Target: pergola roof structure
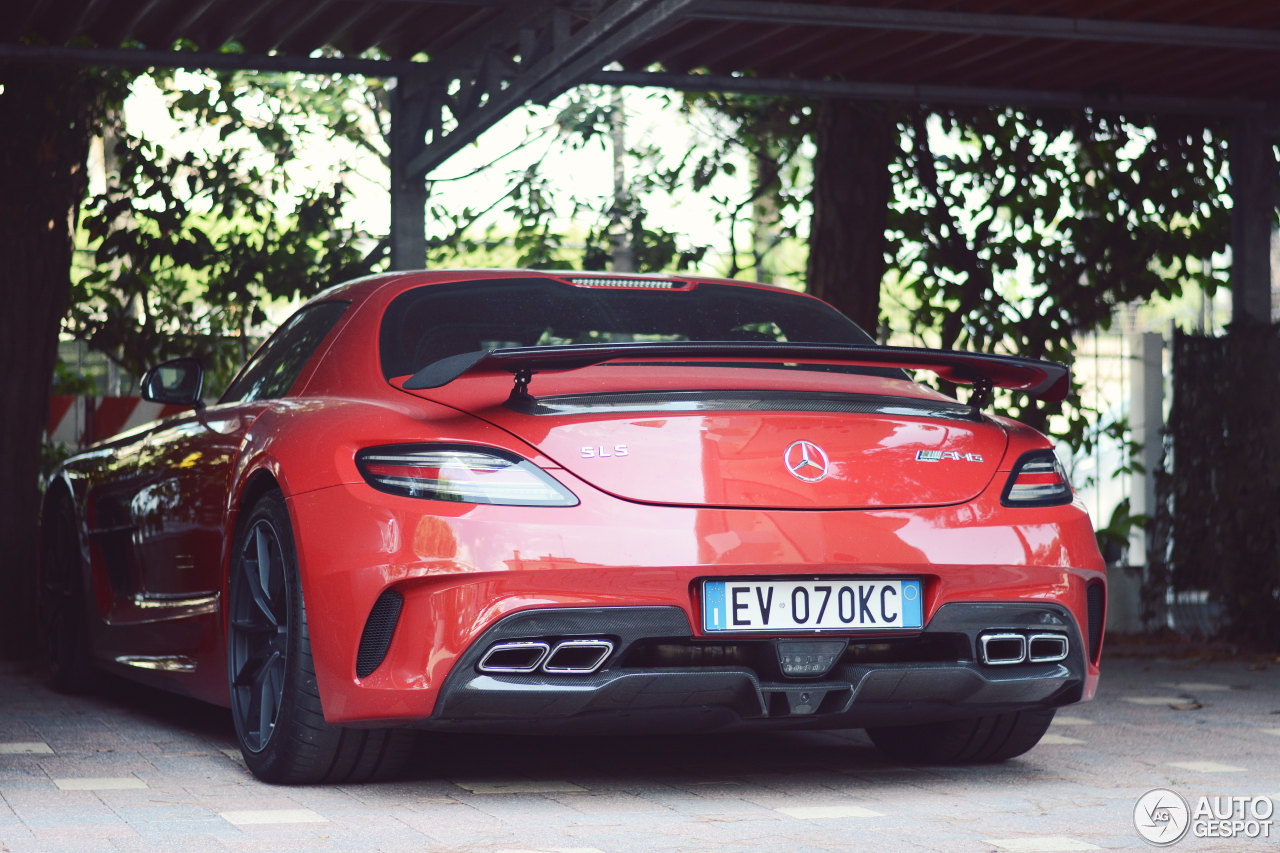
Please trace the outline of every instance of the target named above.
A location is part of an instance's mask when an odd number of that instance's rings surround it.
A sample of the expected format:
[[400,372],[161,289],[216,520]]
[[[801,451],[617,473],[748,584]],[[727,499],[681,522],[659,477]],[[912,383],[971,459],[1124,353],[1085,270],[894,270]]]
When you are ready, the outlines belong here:
[[581,82],[933,101],[1058,106],[1087,105],[1166,112],[1238,113],[1263,111],[1280,100],[1280,4],[1241,0],[1021,0],[817,0],[384,0],[29,0],[26,10],[12,9],[0,23],[0,59],[49,59],[114,64],[257,68],[393,76],[414,75],[451,84],[444,90],[444,123],[464,130],[473,112],[549,98]]
[[514,64],[529,53],[539,29],[578,43],[600,42],[605,30],[625,25],[629,33],[608,39],[611,57],[632,74],[656,66],[678,75],[708,71],[717,76],[749,72],[766,79],[808,81],[835,79],[880,86],[942,86],[946,89],[1009,88],[1035,92],[1273,101],[1280,92],[1280,68],[1273,59],[1280,46],[1280,6],[1248,0],[1043,0],[1029,3],[992,0],[884,0],[793,2],[774,0],[585,0],[562,2],[511,0],[89,0],[30,0],[25,10],[13,8],[0,25],[0,56],[92,56],[166,64],[167,55],[181,50],[197,55],[174,60],[307,69],[316,51],[328,48],[350,59],[376,52],[380,59],[331,62],[328,67],[394,75],[403,63],[456,59],[477,49]]
[[590,83],[943,103],[1007,104],[1034,107],[1080,107],[1237,117],[1255,150],[1277,134],[1275,105],[1280,104],[1280,4],[1251,0],[977,0],[672,0],[29,0],[0,18],[0,62],[25,60],[149,66],[296,70],[315,73],[353,73],[397,78],[393,150],[393,264],[418,257],[427,174],[521,103],[546,101],[574,85]]

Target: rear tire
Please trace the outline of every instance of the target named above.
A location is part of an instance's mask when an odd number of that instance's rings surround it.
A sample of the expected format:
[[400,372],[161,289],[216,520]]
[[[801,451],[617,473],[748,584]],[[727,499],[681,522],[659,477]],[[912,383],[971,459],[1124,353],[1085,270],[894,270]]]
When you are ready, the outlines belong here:
[[975,718],[918,725],[867,729],[867,733],[877,748],[896,760],[916,764],[926,763],[949,764],[1001,762],[1025,753],[1038,743],[1053,720],[1055,709],[1033,709]]
[[294,784],[357,782],[387,777],[401,770],[414,742],[411,731],[341,728],[325,723],[317,686],[291,525],[282,494],[272,491],[258,500],[237,530],[229,581],[228,662],[232,713],[236,734],[246,764],[256,777],[269,783]]
[[46,508],[41,530],[41,561],[38,606],[40,645],[45,661],[50,685],[57,691],[70,694],[89,692],[95,685],[96,675],[89,652],[88,619],[84,562],[80,548],[75,510],[69,495],[59,491]]

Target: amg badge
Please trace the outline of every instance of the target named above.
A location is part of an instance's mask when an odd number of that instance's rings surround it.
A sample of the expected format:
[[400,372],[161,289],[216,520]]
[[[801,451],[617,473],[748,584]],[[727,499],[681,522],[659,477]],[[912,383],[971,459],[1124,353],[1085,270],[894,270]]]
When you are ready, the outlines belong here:
[[952,451],[920,450],[915,454],[916,461],[928,462],[951,461],[982,462],[983,458],[981,454],[973,453],[960,453]]

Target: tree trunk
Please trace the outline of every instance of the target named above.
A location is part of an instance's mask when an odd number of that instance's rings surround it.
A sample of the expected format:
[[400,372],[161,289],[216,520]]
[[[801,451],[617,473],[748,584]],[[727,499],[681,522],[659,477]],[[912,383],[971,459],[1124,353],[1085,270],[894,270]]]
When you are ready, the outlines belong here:
[[809,292],[831,303],[873,336],[877,334],[881,280],[885,271],[885,235],[892,184],[889,168],[897,146],[898,132],[895,116],[884,104],[829,99],[821,102],[816,121],[813,201],[807,278]]
[[37,65],[0,65],[0,257],[0,291],[4,304],[0,317],[0,519],[0,656],[13,658],[34,652],[34,614],[42,445],[60,325],[70,297],[70,271],[76,216],[85,191],[85,162],[88,150],[93,87],[85,72]]
[[781,215],[779,203],[779,160],[777,146],[765,143],[751,158],[754,199],[752,203],[752,250],[756,281],[776,285],[778,277],[777,265],[773,252],[781,240]]

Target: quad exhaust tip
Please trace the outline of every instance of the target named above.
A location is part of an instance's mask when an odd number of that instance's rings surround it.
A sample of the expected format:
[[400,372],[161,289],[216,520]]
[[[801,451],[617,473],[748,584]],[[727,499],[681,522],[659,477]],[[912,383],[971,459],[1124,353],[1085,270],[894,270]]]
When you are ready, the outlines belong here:
[[1028,639],[1028,661],[1032,663],[1046,663],[1063,661],[1068,655],[1069,648],[1067,636],[1059,634],[1033,634]]
[[571,674],[589,674],[595,672],[612,652],[614,647],[612,641],[599,639],[566,640],[558,644],[548,657],[542,668],[546,673]]
[[981,635],[979,639],[980,650],[983,663],[990,665],[1011,665],[1024,662],[1027,657],[1027,639],[1023,634],[1009,633],[993,633]]
[[603,639],[563,640],[552,647],[551,643],[539,641],[516,641],[499,643],[490,648],[476,665],[479,671],[489,673],[531,673],[539,670],[551,674],[571,674],[584,675],[593,673],[599,668],[614,650],[614,642]]
[[543,642],[507,642],[495,645],[484,655],[478,664],[478,669],[484,672],[497,673],[524,673],[536,671],[550,653],[550,646]]
[[1051,663],[1065,660],[1069,652],[1069,642],[1066,635],[1054,633],[1042,633],[1027,635],[1011,632],[993,633],[979,635],[979,650],[982,663],[993,666],[1012,665],[1023,663]]

